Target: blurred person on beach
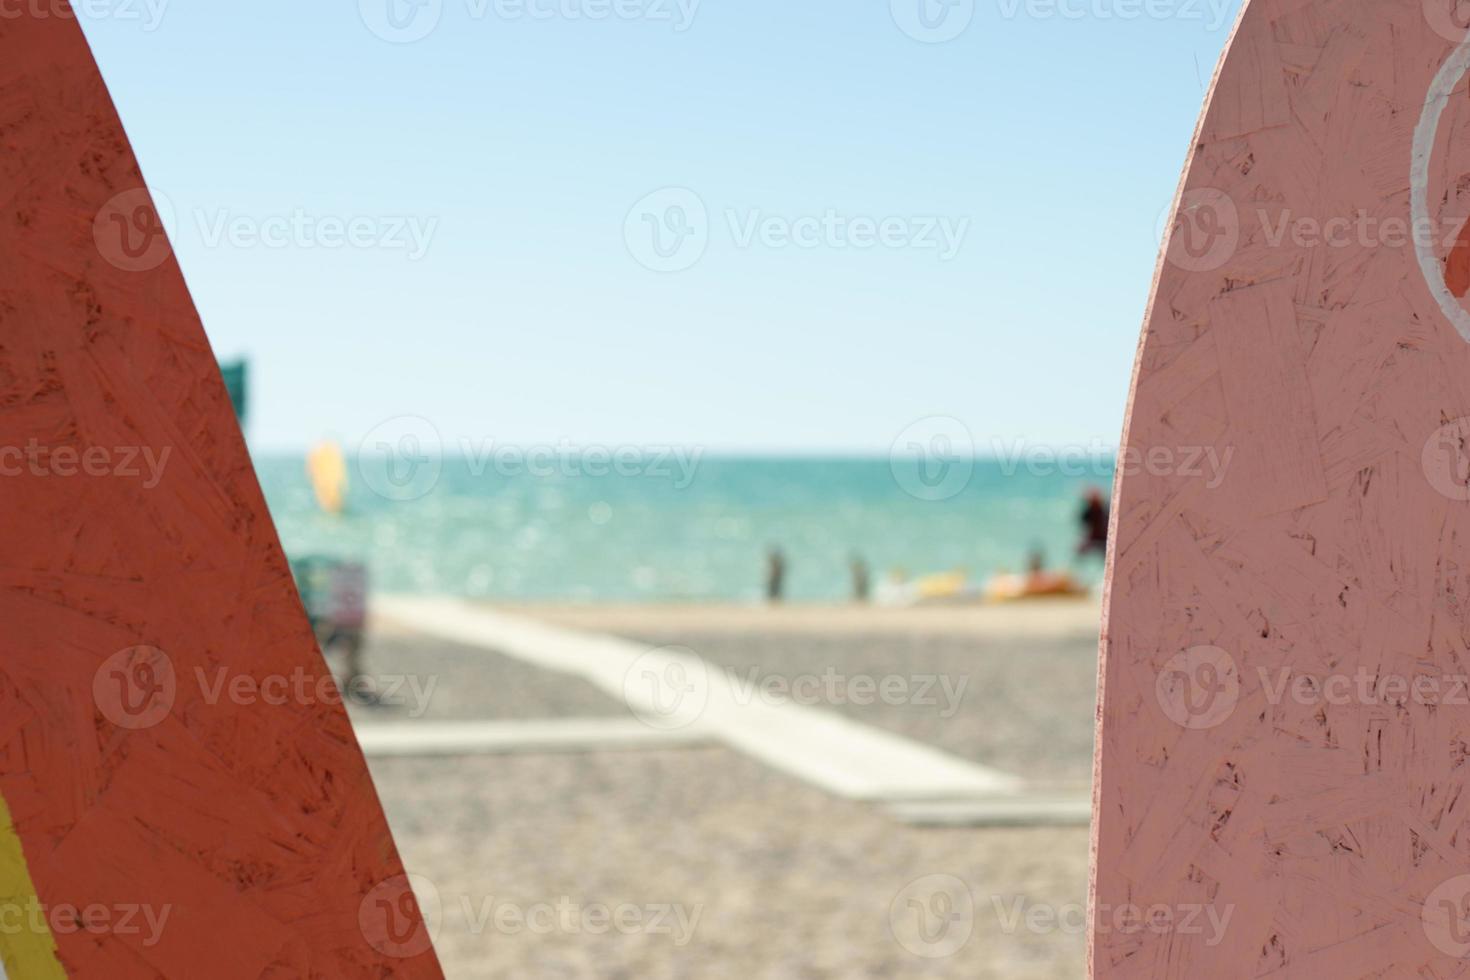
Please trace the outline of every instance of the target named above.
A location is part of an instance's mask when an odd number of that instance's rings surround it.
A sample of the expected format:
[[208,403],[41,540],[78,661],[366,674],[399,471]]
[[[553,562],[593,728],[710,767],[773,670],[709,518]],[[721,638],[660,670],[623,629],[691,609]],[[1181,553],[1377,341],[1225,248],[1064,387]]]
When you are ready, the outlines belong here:
[[1077,556],[1083,557],[1093,553],[1103,556],[1106,552],[1109,518],[1109,510],[1099,489],[1094,486],[1087,491],[1083,508],[1078,518],[1083,528],[1083,535],[1077,549]]
[[774,604],[782,602],[784,592],[784,584],[786,569],[786,559],[783,552],[779,547],[772,546],[767,552],[766,595],[768,602]]
[[853,598],[856,603],[868,603],[871,593],[871,574],[868,564],[860,555],[854,554],[850,561],[852,580]]
[[1034,577],[1044,575],[1046,566],[1046,558],[1044,550],[1038,545],[1034,545],[1028,554],[1027,567],[1028,575]]

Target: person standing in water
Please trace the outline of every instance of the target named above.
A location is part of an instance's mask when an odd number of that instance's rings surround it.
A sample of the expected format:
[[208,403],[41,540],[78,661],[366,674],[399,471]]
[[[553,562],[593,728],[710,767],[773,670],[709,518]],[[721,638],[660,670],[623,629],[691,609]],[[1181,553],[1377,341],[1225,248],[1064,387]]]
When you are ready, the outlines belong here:
[[1027,563],[1027,575],[1033,578],[1044,575],[1046,567],[1046,558],[1044,549],[1039,545],[1033,545],[1028,554]]
[[860,555],[854,554],[850,561],[850,566],[852,578],[853,598],[856,603],[866,603],[870,600],[871,588],[871,579],[869,566]]
[[1079,516],[1079,520],[1083,528],[1083,537],[1076,550],[1079,558],[1095,552],[1100,556],[1106,555],[1109,518],[1109,509],[1103,498],[1101,491],[1094,487],[1087,491],[1084,507]]
[[772,546],[767,552],[766,595],[768,602],[775,604],[782,601],[784,593],[784,583],[786,568],[786,560],[784,554],[779,547]]

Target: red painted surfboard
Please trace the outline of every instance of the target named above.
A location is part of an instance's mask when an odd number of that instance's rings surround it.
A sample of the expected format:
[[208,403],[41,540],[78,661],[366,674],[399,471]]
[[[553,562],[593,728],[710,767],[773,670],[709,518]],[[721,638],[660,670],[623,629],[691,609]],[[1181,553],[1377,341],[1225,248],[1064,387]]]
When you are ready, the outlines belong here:
[[1470,403],[1470,43],[1455,0],[1250,0],[1223,58],[1194,141],[1155,282],[1137,361],[1114,505],[1114,533],[1106,591],[1097,754],[1091,971],[1094,978],[1333,978],[1465,976],[1470,970]]
[[10,978],[429,978],[441,975],[358,745],[309,630],[210,348],[122,127],[75,18],[62,2],[13,8],[0,25],[0,485],[5,514],[0,583],[0,957]]

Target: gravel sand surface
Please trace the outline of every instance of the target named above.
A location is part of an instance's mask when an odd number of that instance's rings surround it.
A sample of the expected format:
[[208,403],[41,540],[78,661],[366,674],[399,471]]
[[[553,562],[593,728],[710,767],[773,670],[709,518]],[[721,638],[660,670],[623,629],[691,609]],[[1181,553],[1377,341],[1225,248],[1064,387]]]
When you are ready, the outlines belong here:
[[[548,671],[490,651],[414,634],[375,622],[363,651],[362,668],[372,679],[384,703],[369,705],[349,699],[349,712],[358,723],[389,723],[421,718],[429,720],[535,720],[561,718],[634,718],[624,703],[582,679]],[[341,671],[341,664],[333,663],[334,670]]]
[[[371,760],[372,769],[408,868],[422,878],[425,907],[438,910],[438,948],[450,978],[606,978],[610,980],[892,978],[1059,980],[1084,975],[1088,832],[1084,829],[924,829],[900,825],[878,807],[836,799],[726,748],[667,751]],[[1085,607],[1008,609],[989,617],[972,610],[606,608],[513,609],[570,627],[611,632],[656,646],[686,646],[743,681],[753,697],[793,697],[908,736],[1042,783],[1084,792],[1090,776],[1096,653],[1096,621]],[[629,718],[621,701],[576,678],[552,673],[492,652],[429,639],[378,622],[364,656],[366,669],[386,684],[401,676],[405,704],[350,708],[359,723],[465,719]],[[869,696],[864,681],[902,683],[902,697]]]
[[[1088,841],[1086,830],[923,830],[899,826],[874,808],[833,799],[725,749],[674,752],[375,761],[371,765],[408,868],[432,883],[428,906],[443,909],[436,943],[450,978],[608,978],[614,980],[757,978],[962,978],[966,980],[1067,980],[1083,975],[1085,939],[1076,917],[1086,891]],[[1055,912],[1063,922],[1028,929],[1026,912],[1048,921]]]

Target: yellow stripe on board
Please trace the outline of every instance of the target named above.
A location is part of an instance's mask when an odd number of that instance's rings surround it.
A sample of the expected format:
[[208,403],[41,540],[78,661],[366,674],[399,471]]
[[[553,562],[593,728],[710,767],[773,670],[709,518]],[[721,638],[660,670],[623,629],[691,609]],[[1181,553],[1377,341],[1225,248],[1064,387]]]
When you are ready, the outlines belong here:
[[3,962],[5,976],[13,980],[66,980],[67,974],[59,959],[47,917],[31,878],[20,839],[15,830],[10,812],[4,798],[0,795],[0,958]]

